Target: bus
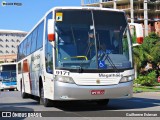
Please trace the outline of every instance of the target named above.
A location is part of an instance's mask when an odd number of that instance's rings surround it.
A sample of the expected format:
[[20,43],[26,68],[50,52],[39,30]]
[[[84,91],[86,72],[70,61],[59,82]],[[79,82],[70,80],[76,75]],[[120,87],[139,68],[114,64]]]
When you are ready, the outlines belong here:
[[55,7],[45,14],[45,15],[35,26],[18,46],[17,77],[17,87],[21,94],[22,98],[26,98],[31,95],[39,97],[39,103],[47,107],[51,105],[55,101],[69,101],[84,100],[97,103],[99,105],[108,105],[109,99],[122,98],[128,98],[132,97],[132,89],[134,77],[134,72],[132,46],[132,42],[128,23],[125,12],[118,10],[104,8],[84,7]]
[[17,84],[16,73],[16,63],[1,63],[0,66],[0,91],[8,90],[13,91],[17,88]]

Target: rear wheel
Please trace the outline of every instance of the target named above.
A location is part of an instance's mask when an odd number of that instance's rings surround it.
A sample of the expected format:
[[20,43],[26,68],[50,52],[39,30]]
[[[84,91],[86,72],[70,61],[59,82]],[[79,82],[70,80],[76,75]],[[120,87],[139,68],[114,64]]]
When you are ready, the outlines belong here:
[[44,90],[42,86],[40,89],[40,104],[46,106],[44,107],[48,107],[52,106],[52,101],[46,98],[44,98]]
[[109,101],[109,99],[105,99],[101,100],[97,100],[96,103],[101,106],[104,106],[108,105]]

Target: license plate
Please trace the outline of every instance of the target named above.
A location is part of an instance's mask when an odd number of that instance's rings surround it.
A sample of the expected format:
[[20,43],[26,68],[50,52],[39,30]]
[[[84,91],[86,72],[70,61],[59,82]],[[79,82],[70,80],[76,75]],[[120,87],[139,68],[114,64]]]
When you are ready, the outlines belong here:
[[10,86],[10,88],[15,88],[12,86]]
[[91,95],[103,95],[105,92],[105,90],[91,90]]

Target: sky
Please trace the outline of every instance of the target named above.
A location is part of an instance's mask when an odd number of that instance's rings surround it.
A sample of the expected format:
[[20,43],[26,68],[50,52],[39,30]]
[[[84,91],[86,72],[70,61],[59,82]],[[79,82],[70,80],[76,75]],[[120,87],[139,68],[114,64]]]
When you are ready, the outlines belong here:
[[[56,6],[80,6],[81,4],[81,0],[0,0],[0,29],[7,30],[19,30],[28,32],[28,31],[32,29],[37,22],[44,16],[47,11]],[[21,6],[13,5],[9,5],[3,6],[2,3],[4,3],[4,2],[13,4],[15,3],[19,3],[23,4]]]

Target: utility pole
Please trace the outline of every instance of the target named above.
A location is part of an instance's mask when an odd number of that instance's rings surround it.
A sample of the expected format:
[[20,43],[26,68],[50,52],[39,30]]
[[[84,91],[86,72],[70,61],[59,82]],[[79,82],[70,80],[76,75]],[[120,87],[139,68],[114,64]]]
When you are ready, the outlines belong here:
[[147,4],[148,0],[144,0],[144,31],[145,35],[144,33],[145,37],[148,36],[148,9]]
[[134,23],[134,11],[133,4],[133,0],[130,0],[130,10],[131,8],[130,13],[131,17],[130,15],[131,21],[131,23]]
[[99,7],[102,8],[103,8],[102,0],[99,0]]
[[[134,23],[134,6],[133,8],[134,5],[133,0],[130,0],[130,17],[131,23]],[[134,35],[134,27],[131,27],[131,31],[130,29],[131,35]]]
[[81,5],[83,8],[84,4],[84,0],[81,0]]
[[117,6],[116,1],[118,0],[113,0],[113,8],[116,9],[117,9]]

